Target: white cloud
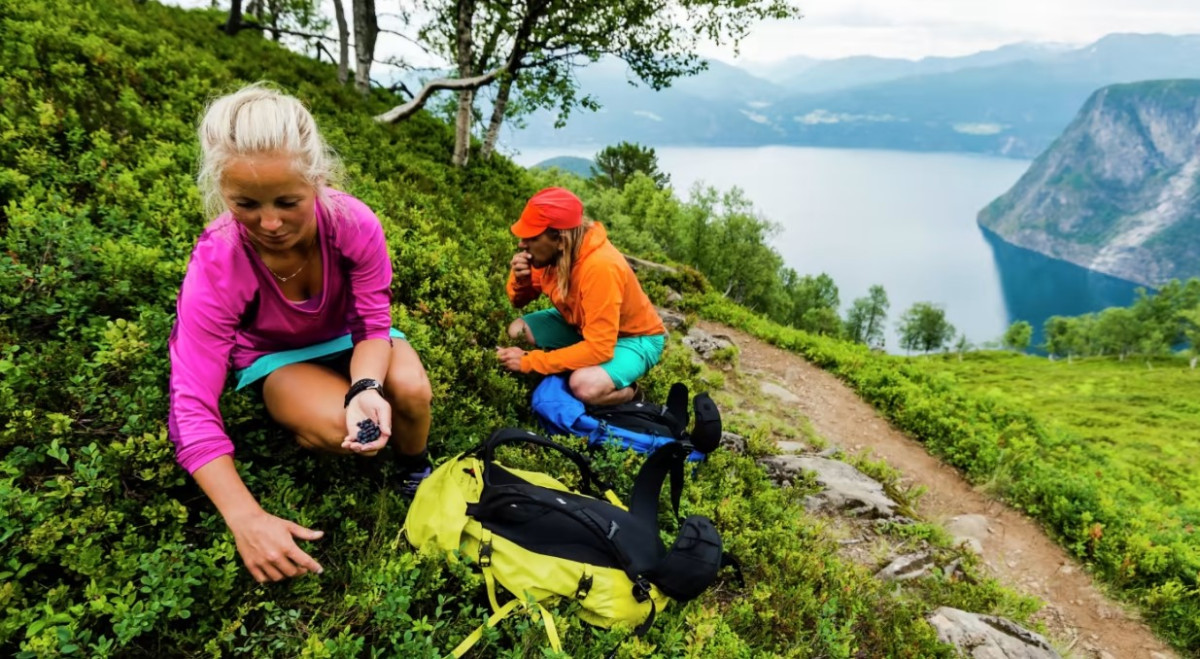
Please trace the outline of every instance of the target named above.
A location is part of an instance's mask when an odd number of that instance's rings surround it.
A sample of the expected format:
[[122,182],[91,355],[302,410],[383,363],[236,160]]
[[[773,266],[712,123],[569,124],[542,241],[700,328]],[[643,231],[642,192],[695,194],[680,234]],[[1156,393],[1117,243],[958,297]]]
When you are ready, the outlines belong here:
[[654,121],[659,122],[663,121],[662,117],[654,113],[649,111],[640,110],[632,111],[634,115],[650,119]]
[[972,135],[995,135],[1006,130],[1009,126],[993,123],[955,123],[952,127],[955,132]]
[[740,112],[750,120],[753,122],[765,125],[770,125],[770,120],[764,115],[746,110],[741,108]]
[[864,114],[835,113],[822,109],[817,109],[806,114],[794,116],[793,120],[799,123],[811,125],[862,122],[901,122],[908,120],[886,114],[882,115]]
[[[1083,45],[1115,32],[1132,32],[1182,34],[1200,32],[1200,2],[1187,0],[1010,0],[1004,3],[979,0],[802,0],[800,5],[806,17],[798,21],[771,21],[757,26],[741,46],[741,58],[754,61],[774,61],[797,55],[830,58],[867,54],[890,57],[917,58],[934,55],[963,55],[1020,41],[1062,42]],[[735,54],[729,49],[709,47],[702,50],[705,55],[732,61]]]

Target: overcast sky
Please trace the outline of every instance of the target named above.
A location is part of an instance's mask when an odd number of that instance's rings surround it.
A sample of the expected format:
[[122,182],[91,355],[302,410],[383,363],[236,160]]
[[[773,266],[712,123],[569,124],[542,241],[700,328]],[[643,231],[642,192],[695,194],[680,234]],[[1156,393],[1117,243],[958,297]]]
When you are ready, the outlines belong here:
[[[963,55],[1021,41],[1058,42],[1083,45],[1115,32],[1200,33],[1200,0],[798,0],[806,17],[798,21],[761,24],[743,44],[741,58],[767,62],[798,54],[829,59],[857,54],[917,59],[928,55]],[[732,52],[709,48],[705,54],[731,61]]]
[[[806,16],[798,21],[761,23],[742,44],[741,59],[759,61],[780,60],[796,54],[828,59],[853,55],[870,55],[916,59],[932,55],[964,55],[1020,41],[1053,42],[1082,45],[1114,32],[1167,33],[1171,34],[1200,33],[1200,0],[796,0]],[[377,46],[380,55],[404,50],[396,37],[383,34]],[[731,49],[706,46],[702,54],[731,62],[735,59]],[[212,0],[163,0],[169,4],[193,7],[210,5]],[[392,11],[396,0],[376,0],[379,12]]]

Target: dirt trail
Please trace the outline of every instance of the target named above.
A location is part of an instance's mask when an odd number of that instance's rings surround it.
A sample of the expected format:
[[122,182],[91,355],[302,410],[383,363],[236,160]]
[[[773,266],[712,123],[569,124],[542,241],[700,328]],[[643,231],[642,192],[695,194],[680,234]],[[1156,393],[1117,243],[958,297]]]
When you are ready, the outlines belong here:
[[710,333],[728,335],[739,347],[739,370],[773,379],[800,398],[798,405],[819,435],[850,453],[871,452],[904,474],[904,483],[927,488],[916,508],[923,519],[941,523],[960,515],[982,515],[989,519],[989,532],[981,540],[983,562],[996,578],[1007,585],[1044,600],[1048,604],[1039,615],[1058,642],[1074,657],[1114,659],[1164,659],[1178,656],[1154,635],[1135,615],[1107,598],[1094,586],[1091,578],[1066,552],[1050,540],[1035,521],[973,488],[958,472],[927,453],[921,445],[894,428],[840,380],[796,355],[769,345],[742,332],[715,323],[701,322],[698,327]]

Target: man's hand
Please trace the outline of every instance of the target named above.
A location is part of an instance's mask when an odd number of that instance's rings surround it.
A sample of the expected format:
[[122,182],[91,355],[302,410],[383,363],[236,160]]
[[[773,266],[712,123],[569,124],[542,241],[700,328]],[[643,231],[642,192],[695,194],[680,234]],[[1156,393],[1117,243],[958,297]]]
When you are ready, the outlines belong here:
[[295,539],[316,540],[323,537],[323,532],[311,530],[259,509],[245,516],[227,521],[235,539],[237,549],[252,577],[261,583],[299,576],[312,572],[320,574],[323,570],[322,566],[296,545]]
[[510,371],[521,372],[521,359],[527,352],[518,347],[507,347],[505,348],[497,348],[497,357],[501,364]]
[[525,250],[515,253],[510,263],[510,267],[516,279],[528,279],[531,275],[531,267],[530,263],[532,257],[530,253]]

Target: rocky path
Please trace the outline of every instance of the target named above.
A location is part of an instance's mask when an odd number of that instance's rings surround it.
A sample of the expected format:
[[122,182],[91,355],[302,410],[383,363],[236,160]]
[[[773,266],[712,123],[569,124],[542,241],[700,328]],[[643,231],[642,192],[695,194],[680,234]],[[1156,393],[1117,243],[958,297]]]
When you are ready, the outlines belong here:
[[926,491],[917,504],[917,512],[926,520],[956,526],[955,535],[974,537],[985,565],[1000,582],[1047,602],[1039,615],[1057,641],[1071,656],[1083,659],[1167,659],[1177,655],[1153,635],[1137,616],[1105,597],[1094,585],[1091,578],[1066,552],[1049,539],[1038,524],[1022,514],[978,491],[955,471],[927,453],[923,446],[894,428],[840,380],[796,355],[763,343],[749,335],[716,323],[702,322],[697,326],[708,333],[729,336],[740,348],[738,371],[762,380],[763,393],[784,398],[810,420],[815,433],[849,453],[870,452],[904,474],[904,485],[922,486]]

